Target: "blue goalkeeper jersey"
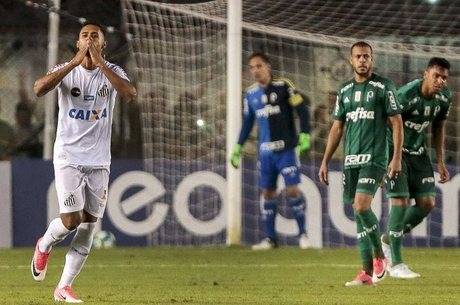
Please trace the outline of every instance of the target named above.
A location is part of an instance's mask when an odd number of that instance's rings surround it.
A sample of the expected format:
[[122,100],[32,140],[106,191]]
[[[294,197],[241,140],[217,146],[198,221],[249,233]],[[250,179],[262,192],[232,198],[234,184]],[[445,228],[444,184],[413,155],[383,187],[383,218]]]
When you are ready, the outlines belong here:
[[259,151],[281,151],[294,148],[297,145],[298,137],[293,114],[295,110],[300,118],[300,132],[310,133],[308,111],[303,98],[295,89],[293,85],[289,80],[280,78],[281,79],[273,79],[265,88],[257,83],[249,87],[246,91],[244,99],[244,109],[243,124],[238,141],[242,146],[247,139],[256,119],[258,127]]

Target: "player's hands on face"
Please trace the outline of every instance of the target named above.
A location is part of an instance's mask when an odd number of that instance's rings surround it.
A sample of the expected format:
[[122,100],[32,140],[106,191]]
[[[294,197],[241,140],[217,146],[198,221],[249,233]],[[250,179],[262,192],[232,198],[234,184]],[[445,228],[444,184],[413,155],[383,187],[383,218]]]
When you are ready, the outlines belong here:
[[329,185],[328,178],[328,166],[324,163],[322,163],[320,167],[318,175],[321,182],[327,185]]
[[446,167],[444,163],[439,163],[437,166],[438,172],[440,176],[440,178],[439,183],[444,183],[450,180],[450,174]]
[[98,67],[104,63],[104,60],[101,53],[101,47],[98,40],[94,40],[92,38],[89,42],[89,52],[92,62]]
[[78,51],[72,60],[72,61],[77,65],[81,64],[85,57],[88,51],[89,46],[88,45],[88,40],[83,40],[79,42]]
[[400,159],[398,160],[393,158],[390,163],[388,167],[388,172],[387,174],[390,179],[397,178],[402,169],[401,161]]

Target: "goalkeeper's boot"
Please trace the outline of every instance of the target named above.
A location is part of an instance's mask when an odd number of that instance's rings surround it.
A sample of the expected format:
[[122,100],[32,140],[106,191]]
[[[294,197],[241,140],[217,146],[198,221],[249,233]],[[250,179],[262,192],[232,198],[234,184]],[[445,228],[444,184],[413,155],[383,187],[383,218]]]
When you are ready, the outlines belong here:
[[277,247],[277,243],[271,239],[267,237],[268,238],[265,238],[260,242],[259,243],[252,246],[252,250],[268,250],[273,249]]
[[38,246],[41,239],[41,238],[37,241],[33,257],[31,263],[31,272],[34,280],[37,281],[42,281],[45,279],[50,252],[46,253],[47,252],[42,252],[39,250],[39,246]]
[[302,249],[307,249],[312,247],[312,246],[309,239],[308,240],[308,235],[305,233],[304,233],[300,235],[299,240],[299,247]]
[[373,281],[371,276],[367,274],[364,270],[361,270],[357,275],[354,280],[345,283],[346,288],[347,287],[360,286],[370,285],[373,285]]
[[387,263],[385,258],[374,258],[373,261],[373,274],[372,279],[374,283],[376,283],[382,280],[385,276],[386,275]]
[[420,274],[417,273],[412,271],[406,264],[402,263],[401,263],[389,268],[389,274],[391,277],[403,279],[412,279],[420,277]]
[[381,239],[382,249],[387,262],[387,272],[392,264],[391,249],[390,243],[389,245],[388,241],[388,237],[386,234],[382,234]]
[[62,288],[56,288],[54,292],[54,300],[58,302],[75,303],[83,303],[83,301],[77,297],[73,290],[72,290],[71,286],[66,286]]

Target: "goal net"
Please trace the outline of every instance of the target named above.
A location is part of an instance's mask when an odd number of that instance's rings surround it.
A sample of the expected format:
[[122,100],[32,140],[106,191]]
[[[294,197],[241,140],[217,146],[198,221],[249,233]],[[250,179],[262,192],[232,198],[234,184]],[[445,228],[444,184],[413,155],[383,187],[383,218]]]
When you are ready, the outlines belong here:
[[[169,205],[166,220],[150,234],[151,244],[225,244],[225,205],[222,191],[219,177],[225,177],[225,163],[229,152],[225,151],[226,99],[227,1],[219,0],[190,4],[170,4],[141,0],[123,0],[122,5],[124,23],[131,49],[136,75],[139,101],[142,106],[142,125],[145,169],[161,181],[166,190],[163,200]],[[320,185],[316,177],[324,149],[330,124],[330,115],[335,99],[335,91],[342,82],[353,76],[348,63],[349,47],[353,42],[364,39],[373,45],[375,56],[375,72],[392,79],[398,86],[420,76],[431,56],[439,56],[448,58],[453,66],[449,81],[451,88],[459,88],[460,46],[458,23],[458,17],[448,1],[432,4],[423,1],[400,4],[377,2],[369,4],[362,1],[351,5],[345,1],[306,1],[244,0],[243,5],[243,62],[253,51],[264,51],[273,62],[274,74],[289,78],[307,98],[311,119],[312,147],[307,156],[302,157],[303,182],[301,186],[307,200],[307,226],[311,239],[316,246],[336,246],[353,245],[355,241],[355,226],[351,219],[351,213],[341,204],[341,148],[336,154],[331,170],[331,186]],[[429,218],[406,239],[407,245],[440,246],[459,245],[458,230],[458,176],[460,136],[458,101],[454,101],[447,124],[446,156],[454,181],[438,188],[437,206]],[[262,237],[257,168],[256,135],[256,130],[244,148],[242,203],[242,244],[256,243]],[[296,227],[281,190],[281,206],[277,224],[281,244],[296,244]],[[385,198],[379,190],[373,206],[384,226],[388,209]],[[247,87],[251,82],[247,69],[243,66],[243,87]],[[184,185],[190,191],[186,197],[180,195]]]

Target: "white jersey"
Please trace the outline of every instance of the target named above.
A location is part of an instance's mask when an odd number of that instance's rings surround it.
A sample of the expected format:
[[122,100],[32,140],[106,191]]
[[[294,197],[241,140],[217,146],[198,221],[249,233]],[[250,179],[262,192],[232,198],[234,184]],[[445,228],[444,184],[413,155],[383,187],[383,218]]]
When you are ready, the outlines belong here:
[[[59,111],[56,138],[54,146],[54,165],[61,165],[71,164],[78,165],[110,165],[111,155],[110,151],[113,111],[117,92],[105,75],[97,68],[93,70],[88,70],[79,65],[67,74],[57,86]],[[129,81],[125,72],[117,65],[107,62],[106,65],[120,77]],[[67,63],[57,66],[50,71],[50,74],[68,64]]]

